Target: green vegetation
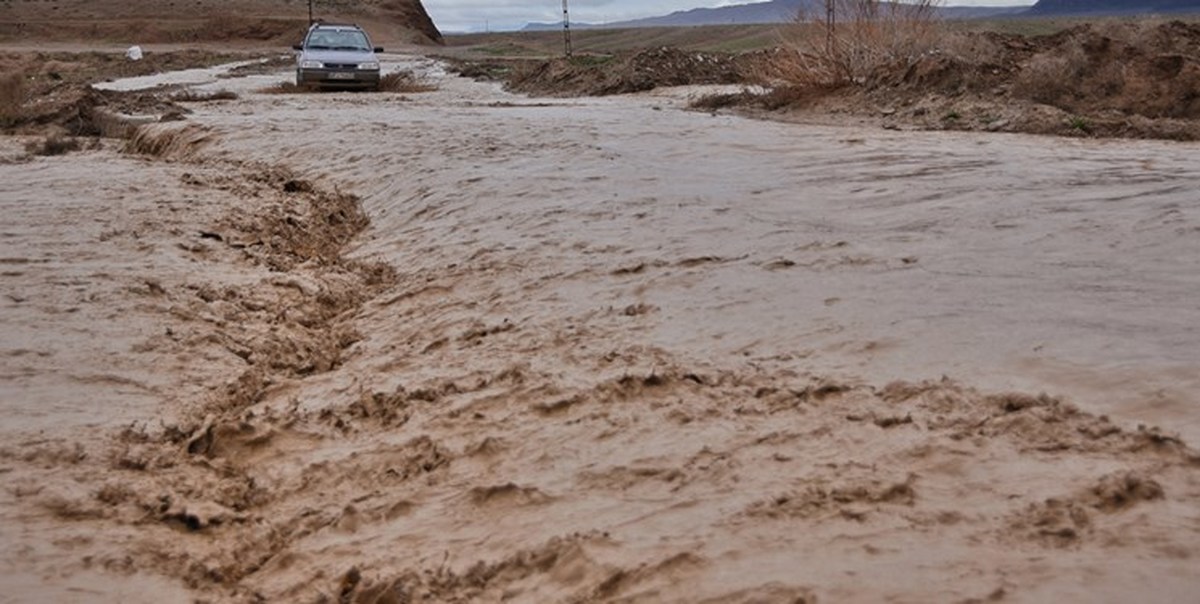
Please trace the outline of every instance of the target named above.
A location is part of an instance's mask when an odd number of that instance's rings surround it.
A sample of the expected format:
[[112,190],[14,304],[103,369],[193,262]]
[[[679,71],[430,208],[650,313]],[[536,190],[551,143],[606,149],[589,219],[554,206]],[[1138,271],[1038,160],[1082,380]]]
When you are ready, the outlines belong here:
[[1024,18],[1020,19],[996,19],[949,21],[945,23],[950,31],[961,32],[990,32],[1026,36],[1039,36],[1050,35],[1069,28],[1080,25],[1086,22],[1095,22],[1095,18],[1089,21],[1078,19],[1049,18]]
[[[579,29],[571,31],[573,47],[576,52],[606,54],[623,51],[669,46],[687,50],[738,53],[771,49],[795,41],[797,36],[809,36],[815,34],[808,26],[785,23],[615,29]],[[544,31],[455,34],[445,36],[445,54],[464,58],[475,57],[502,57],[525,58],[559,56],[563,53],[562,32],[557,30]],[[1053,18],[1002,19],[944,21],[944,27],[951,32],[992,32],[1030,36],[1048,35],[1086,23],[1123,20],[1119,18],[1105,19]],[[1182,18],[1186,21],[1198,20],[1194,18]]]
[[[668,46],[689,50],[716,52],[745,52],[771,48],[779,45],[782,39],[780,30],[788,25],[729,25],[694,27],[614,29],[584,29],[572,31],[572,45],[576,53],[608,54],[620,51]],[[561,55],[563,51],[562,31],[537,31],[450,35],[445,37],[447,55],[520,57]]]
[[1067,127],[1072,131],[1086,134],[1091,133],[1092,129],[1088,120],[1081,116],[1073,116],[1068,118],[1066,122]]

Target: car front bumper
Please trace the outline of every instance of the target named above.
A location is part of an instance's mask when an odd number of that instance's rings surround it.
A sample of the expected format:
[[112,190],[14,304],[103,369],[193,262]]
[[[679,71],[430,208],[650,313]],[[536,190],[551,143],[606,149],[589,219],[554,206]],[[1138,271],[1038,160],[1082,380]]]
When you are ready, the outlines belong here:
[[297,69],[297,84],[303,86],[311,86],[333,88],[377,88],[380,81],[380,72],[376,70],[358,70],[318,68]]

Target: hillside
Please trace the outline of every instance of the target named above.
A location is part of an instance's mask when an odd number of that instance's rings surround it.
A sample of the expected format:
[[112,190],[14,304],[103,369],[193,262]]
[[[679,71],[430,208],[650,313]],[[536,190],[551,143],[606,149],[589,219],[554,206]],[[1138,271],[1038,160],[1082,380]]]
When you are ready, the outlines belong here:
[[1181,13],[1200,12],[1200,0],[1040,0],[1037,4],[1029,10],[1029,14],[1036,15],[1113,15],[1159,13]]
[[[223,0],[192,0],[188,2],[160,2],[148,0],[1,0],[0,5],[0,40],[79,40],[140,43],[214,41],[267,42],[291,42],[308,23],[308,3],[301,0],[245,0],[236,4]],[[419,0],[363,0],[358,2],[318,0],[315,17],[332,21],[352,21],[363,25],[378,41],[425,44],[441,42],[441,35]]]

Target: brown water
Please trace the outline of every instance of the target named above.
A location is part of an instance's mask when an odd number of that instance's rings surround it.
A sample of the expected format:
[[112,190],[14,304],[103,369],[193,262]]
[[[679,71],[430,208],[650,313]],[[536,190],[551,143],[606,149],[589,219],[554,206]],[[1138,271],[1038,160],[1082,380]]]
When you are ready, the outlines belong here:
[[[166,162],[121,159],[108,152],[0,166],[5,212],[5,279],[4,338],[3,575],[20,601],[73,592],[108,601],[203,596],[220,600],[407,597],[420,601],[904,601],[1181,601],[1195,591],[1194,557],[1200,554],[1200,483],[1195,454],[1168,435],[1200,436],[1195,389],[1200,378],[1200,215],[1196,145],[893,131],[785,124],[679,111],[679,92],[625,98],[546,101],[509,96],[487,85],[446,78],[438,92],[416,95],[254,95],[259,80],[230,81],[244,96],[231,103],[198,106],[192,119],[209,139]],[[372,224],[349,253],[395,266],[396,283],[328,325],[358,333],[333,366],[297,373],[283,361],[306,353],[270,344],[312,314],[305,301],[346,295],[347,274],[312,263],[275,271],[248,261],[237,248],[197,233],[287,197],[258,175],[281,166],[322,188],[359,194]],[[274,365],[264,381],[223,388],[244,373]],[[278,354],[247,369],[237,346]]]

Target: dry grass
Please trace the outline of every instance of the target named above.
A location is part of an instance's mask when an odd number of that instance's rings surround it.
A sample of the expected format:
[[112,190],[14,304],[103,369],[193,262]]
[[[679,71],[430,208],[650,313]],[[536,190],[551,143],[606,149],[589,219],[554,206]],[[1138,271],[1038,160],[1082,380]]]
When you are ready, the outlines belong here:
[[1139,55],[1161,55],[1165,49],[1157,47],[1154,32],[1162,25],[1161,21],[1148,19],[1140,22],[1116,23],[1101,23],[1094,27],[1098,39],[1107,41],[1103,47],[1087,48],[1092,42],[1081,36],[1073,38],[1054,54],[1043,54],[1033,57],[1023,68],[1014,84],[1014,92],[1017,96],[1046,104],[1067,108],[1073,107],[1073,99],[1083,91],[1105,96],[1118,95],[1137,79],[1127,77],[1128,65],[1122,61],[1111,60],[1105,54],[1113,52],[1108,46],[1120,45]]
[[1051,55],[1044,54],[1033,57],[1024,67],[1014,83],[1014,91],[1017,95],[1045,104],[1056,105],[1065,97],[1072,95],[1079,88],[1083,78],[1088,74],[1090,61],[1087,54],[1079,44],[1072,44],[1062,52]]
[[937,47],[946,29],[936,13],[941,0],[916,0],[910,3],[888,2],[877,0],[823,0],[821,10],[799,14],[788,45],[790,52],[779,53],[769,74],[795,85],[812,85],[827,86],[848,83],[861,83],[876,70],[910,64]]
[[0,127],[9,127],[18,122],[23,115],[27,92],[24,73],[15,72],[0,75]]
[[[1149,20],[1140,22],[1107,22],[1076,30],[1053,51],[1040,53],[1026,62],[1013,83],[1013,96],[1083,114],[1104,109],[1153,118],[1171,118],[1194,119],[1200,115],[1196,92],[1200,84],[1200,63],[1192,50],[1200,39],[1200,33],[1181,22],[1163,22]],[[1073,125],[1072,130],[1084,130]]]

